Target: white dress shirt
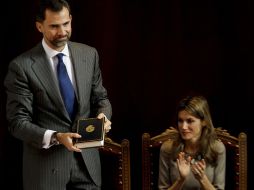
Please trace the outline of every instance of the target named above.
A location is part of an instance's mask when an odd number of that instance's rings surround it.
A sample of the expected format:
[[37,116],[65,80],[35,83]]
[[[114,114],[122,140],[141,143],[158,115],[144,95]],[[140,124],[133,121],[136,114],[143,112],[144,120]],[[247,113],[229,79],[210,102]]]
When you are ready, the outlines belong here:
[[[53,71],[54,75],[56,78],[56,80],[58,80],[57,75],[57,70],[58,58],[55,56],[59,53],[63,53],[64,54],[63,59],[65,65],[70,79],[73,85],[75,93],[77,92],[76,83],[74,75],[73,67],[70,56],[67,44],[66,44],[64,49],[60,52],[54,50],[47,45],[44,39],[42,41],[42,45],[45,51],[50,64]],[[46,148],[50,148],[53,145],[51,141],[52,136],[55,131],[51,130],[46,130],[43,140],[43,148],[48,149]]]

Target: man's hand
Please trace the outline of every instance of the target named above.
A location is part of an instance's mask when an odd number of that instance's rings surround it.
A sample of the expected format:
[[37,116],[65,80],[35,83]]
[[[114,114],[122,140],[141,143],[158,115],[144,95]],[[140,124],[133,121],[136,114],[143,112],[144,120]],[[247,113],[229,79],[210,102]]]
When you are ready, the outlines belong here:
[[81,149],[77,148],[73,145],[73,138],[82,138],[80,137],[82,136],[77,133],[58,133],[57,132],[56,137],[60,144],[62,144],[70,151],[81,152]]
[[102,119],[104,117],[105,118],[104,125],[104,127],[107,134],[111,128],[111,124],[112,124],[110,120],[108,120],[104,113],[100,113],[97,117],[98,119]]

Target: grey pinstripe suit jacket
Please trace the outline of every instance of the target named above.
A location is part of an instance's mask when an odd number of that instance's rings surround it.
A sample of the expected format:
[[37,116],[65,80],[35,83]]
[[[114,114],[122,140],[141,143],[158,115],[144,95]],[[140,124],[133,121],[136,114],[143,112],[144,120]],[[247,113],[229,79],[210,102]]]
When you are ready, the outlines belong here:
[[[8,127],[12,135],[23,141],[23,170],[24,188],[30,190],[45,189],[49,190],[66,189],[60,185],[69,179],[69,175],[72,155],[74,153],[68,151],[63,145],[55,146],[48,149],[42,149],[42,142],[44,134],[47,129],[63,132],[75,131],[77,118],[85,118],[94,116],[102,111],[109,119],[111,116],[111,106],[107,96],[107,91],[102,85],[102,77],[98,62],[99,61],[96,49],[83,44],[72,42],[68,42],[68,46],[73,64],[77,87],[78,112],[74,123],[71,121],[64,106],[57,83],[47,59],[44,49],[40,43],[32,49],[22,54],[13,60],[11,62],[4,82],[7,94],[7,113]],[[92,180],[99,186],[101,183],[101,177],[99,153],[96,148],[82,150],[82,156]]]

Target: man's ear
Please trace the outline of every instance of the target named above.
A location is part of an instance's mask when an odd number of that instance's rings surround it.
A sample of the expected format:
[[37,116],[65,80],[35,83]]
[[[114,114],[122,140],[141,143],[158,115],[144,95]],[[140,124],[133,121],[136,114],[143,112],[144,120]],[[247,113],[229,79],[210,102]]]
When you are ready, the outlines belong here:
[[36,22],[36,27],[39,32],[42,32],[42,24],[40,22]]

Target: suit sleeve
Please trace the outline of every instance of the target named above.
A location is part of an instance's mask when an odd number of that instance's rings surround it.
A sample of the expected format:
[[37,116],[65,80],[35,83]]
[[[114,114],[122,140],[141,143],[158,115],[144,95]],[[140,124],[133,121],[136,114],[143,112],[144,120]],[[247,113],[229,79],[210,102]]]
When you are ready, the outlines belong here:
[[9,68],[4,83],[6,90],[7,96],[6,111],[6,115],[8,123],[8,128],[11,134],[17,138],[30,144],[36,147],[41,148],[44,134],[45,133],[45,129],[39,127],[32,122],[33,108],[33,95],[29,87],[29,83],[28,78],[26,75],[25,70],[21,65],[19,60],[15,60],[9,64]]
[[103,83],[101,71],[99,67],[99,57],[97,52],[95,49],[94,64],[95,64],[94,71],[92,86],[92,95],[91,100],[93,112],[97,115],[100,113],[104,113],[107,117],[109,119],[110,119],[112,114],[112,110],[111,105],[108,98],[107,91],[104,87],[102,83]]

